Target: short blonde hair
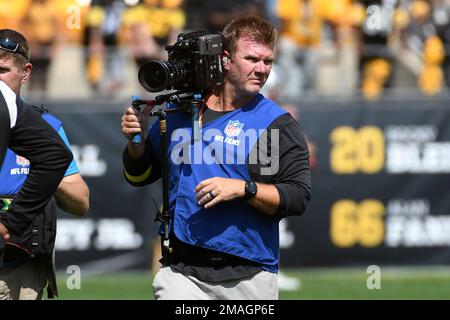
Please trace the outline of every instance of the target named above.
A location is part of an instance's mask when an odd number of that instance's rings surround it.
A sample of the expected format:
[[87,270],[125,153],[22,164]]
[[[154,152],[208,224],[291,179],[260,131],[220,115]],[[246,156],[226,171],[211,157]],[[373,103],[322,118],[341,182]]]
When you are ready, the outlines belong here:
[[273,25],[264,19],[258,16],[251,15],[238,18],[232,21],[225,26],[223,33],[225,40],[225,49],[231,53],[234,51],[236,43],[242,36],[246,36],[255,41],[269,46],[273,49],[275,46],[278,32]]

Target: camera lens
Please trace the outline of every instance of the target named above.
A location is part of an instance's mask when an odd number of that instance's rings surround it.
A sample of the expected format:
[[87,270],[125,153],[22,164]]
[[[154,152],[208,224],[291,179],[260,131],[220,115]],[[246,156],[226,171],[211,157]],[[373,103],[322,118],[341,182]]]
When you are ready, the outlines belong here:
[[150,92],[159,92],[165,89],[171,89],[174,84],[179,81],[183,80],[186,73],[183,63],[169,62],[164,62],[153,60],[151,60],[142,65],[140,69],[138,74],[138,78],[140,83],[144,88],[146,90]]
[[138,78],[140,83],[147,91],[152,92],[158,92],[164,90],[168,84],[169,76],[169,71],[165,63],[157,61],[152,60],[142,65],[140,69],[138,74]]

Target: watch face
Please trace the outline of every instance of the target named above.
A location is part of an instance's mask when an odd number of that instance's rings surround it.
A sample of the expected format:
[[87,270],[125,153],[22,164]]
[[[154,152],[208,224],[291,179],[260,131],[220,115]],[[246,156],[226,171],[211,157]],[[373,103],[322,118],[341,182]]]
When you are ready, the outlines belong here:
[[250,182],[252,183],[249,183],[249,189],[250,193],[255,194],[257,190],[256,189],[256,184],[254,182]]
[[255,182],[251,181],[250,181],[246,183],[245,192],[246,190],[246,196],[249,197],[253,196],[255,195],[257,191],[257,187]]

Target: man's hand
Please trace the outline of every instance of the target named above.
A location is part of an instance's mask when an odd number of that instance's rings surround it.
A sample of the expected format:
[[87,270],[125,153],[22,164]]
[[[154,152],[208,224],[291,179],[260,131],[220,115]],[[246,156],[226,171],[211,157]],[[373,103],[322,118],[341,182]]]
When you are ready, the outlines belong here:
[[125,111],[121,119],[121,124],[122,132],[126,138],[130,141],[135,133],[140,133],[143,139],[144,132],[147,127],[148,123],[148,116],[154,106],[146,106],[143,110],[139,112],[139,111],[132,107],[128,107]]
[[[198,184],[195,190],[197,194],[196,199],[199,205],[209,208],[223,201],[229,201],[238,198],[244,198],[245,194],[245,181],[237,179],[215,177],[213,178],[207,179]],[[274,185],[259,183],[257,183],[258,191],[255,196],[248,200],[248,203],[269,216],[274,215],[277,211],[280,201],[280,196],[278,190]]]
[[8,229],[1,223],[0,224],[0,237],[1,237],[6,241],[8,241],[10,237]]
[[195,190],[196,194],[196,199],[199,205],[204,206],[204,208],[209,208],[221,202],[225,201],[229,201],[238,198],[243,198],[245,194],[245,181],[243,180],[227,178],[214,177],[203,181],[197,185]]
[[132,142],[133,135],[137,133],[141,135],[141,140],[144,141],[145,140],[144,136],[148,123],[148,116],[154,106],[147,106],[140,112],[132,107],[128,107],[125,111],[121,119],[121,126],[122,132],[129,142],[127,146],[129,155],[135,159],[139,158],[144,152],[145,147],[145,143],[141,143],[138,145],[134,145]]

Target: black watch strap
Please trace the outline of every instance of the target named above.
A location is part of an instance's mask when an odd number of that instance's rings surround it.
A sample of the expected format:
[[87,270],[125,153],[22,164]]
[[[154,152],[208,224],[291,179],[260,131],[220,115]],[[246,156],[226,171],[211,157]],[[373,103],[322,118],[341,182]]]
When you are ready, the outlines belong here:
[[250,181],[246,181],[245,186],[245,192],[244,199],[247,200],[255,196],[258,190],[256,183],[254,181],[248,180]]

